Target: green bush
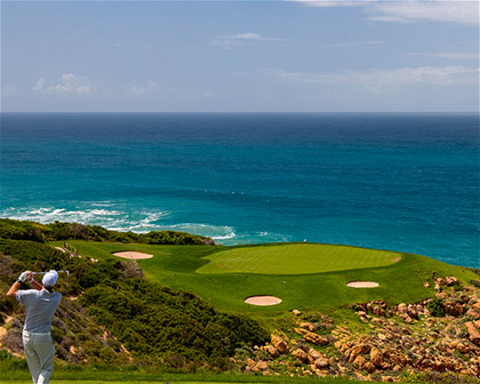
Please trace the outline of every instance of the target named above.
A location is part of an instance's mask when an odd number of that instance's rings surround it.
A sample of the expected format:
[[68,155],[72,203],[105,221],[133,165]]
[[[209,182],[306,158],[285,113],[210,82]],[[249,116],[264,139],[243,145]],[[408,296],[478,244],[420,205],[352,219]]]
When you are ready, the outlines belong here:
[[473,286],[477,288],[480,288],[480,280],[470,280],[469,284],[470,283]]
[[440,298],[435,297],[427,303],[427,308],[430,312],[432,316],[437,317],[441,317],[445,316],[445,310],[443,306],[443,302]]
[[4,361],[13,359],[13,357],[8,351],[4,350],[0,350],[0,361]]
[[90,314],[95,316],[100,324],[108,328],[129,351],[137,358],[148,361],[153,364],[161,357],[169,367],[179,369],[189,369],[209,365],[222,370],[229,366],[228,358],[232,356],[236,348],[246,345],[262,344],[268,340],[269,334],[255,321],[247,317],[223,313],[215,311],[212,306],[191,293],[184,291],[174,291],[170,288],[137,277],[123,281],[105,281],[101,284],[88,289],[78,300],[81,305],[85,306]]
[[207,244],[214,245],[213,239],[183,232],[169,231],[154,231],[144,234],[138,234],[131,232],[121,232],[108,230],[100,226],[95,225],[93,226],[76,223],[58,222],[47,224],[43,224],[27,221],[20,221],[8,219],[0,219],[0,239],[21,240],[26,240],[38,242],[74,240],[107,241],[115,242],[132,243],[161,244],[196,245]]

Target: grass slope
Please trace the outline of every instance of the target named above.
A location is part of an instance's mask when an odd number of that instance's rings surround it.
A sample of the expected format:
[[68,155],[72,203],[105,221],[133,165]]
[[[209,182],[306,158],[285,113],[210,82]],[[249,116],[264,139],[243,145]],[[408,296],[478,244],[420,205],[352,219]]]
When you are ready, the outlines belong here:
[[386,251],[370,250],[354,247],[297,243],[258,247],[245,247],[229,249],[206,257],[210,262],[199,268],[196,273],[246,273],[269,274],[308,274],[386,266],[401,259],[400,254]]
[[[148,278],[176,288],[186,289],[211,302],[216,309],[264,314],[280,313],[294,309],[305,310],[311,309],[324,311],[336,308],[342,305],[380,299],[392,304],[403,302],[416,302],[433,295],[433,288],[424,288],[423,283],[428,279],[432,283],[433,271],[439,276],[454,275],[464,282],[478,277],[464,267],[457,267],[423,256],[402,253],[400,261],[384,266],[319,273],[274,275],[270,274],[231,273],[217,273],[211,274],[197,273],[198,269],[209,263],[208,257],[214,257],[216,253],[246,251],[250,256],[256,252],[261,255],[264,249],[272,245],[224,247],[200,246],[156,246],[152,245],[70,241],[69,243],[80,250],[81,254],[99,259],[115,258],[110,252],[130,250],[154,254],[152,259],[139,260],[138,264],[144,269]],[[246,304],[242,301],[247,297],[261,294],[278,295],[283,301],[280,305],[268,307],[258,307]],[[346,283],[356,280],[373,280],[380,284],[379,288],[367,289],[347,288]],[[380,251],[362,250],[375,255]],[[61,245],[59,242],[51,245]]]
[[[54,372],[51,381],[56,383],[97,384],[107,383],[112,384],[144,384],[148,383],[197,384],[205,384],[209,383],[222,384],[265,384],[269,383],[274,384],[352,384],[361,383],[361,381],[353,380],[346,378],[321,378],[317,377],[309,378],[300,378],[265,376],[250,374],[231,374],[227,373],[217,374],[200,373],[190,374],[147,374],[127,372],[122,372],[100,371],[92,372],[85,369],[74,372]],[[7,371],[2,373],[2,384],[24,384],[31,383],[31,379],[27,370],[16,371]],[[408,381],[412,384],[420,384],[420,382]]]

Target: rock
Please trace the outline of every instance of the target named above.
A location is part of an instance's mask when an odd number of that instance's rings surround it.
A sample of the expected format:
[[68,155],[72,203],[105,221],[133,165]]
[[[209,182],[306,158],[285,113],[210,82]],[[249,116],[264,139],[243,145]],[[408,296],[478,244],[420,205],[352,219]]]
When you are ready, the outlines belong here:
[[397,315],[407,323],[410,323],[414,320],[406,313],[399,313],[399,315]]
[[320,359],[315,360],[314,364],[317,369],[323,369],[327,368],[330,364],[329,360],[324,358],[320,358]]
[[364,366],[364,369],[369,373],[373,373],[376,369],[375,365],[370,362],[367,361]]
[[272,345],[268,345],[264,347],[264,350],[266,350],[272,358],[275,358],[279,356],[280,354],[276,347],[275,347]]
[[389,338],[385,335],[386,334],[380,333],[376,336],[378,336],[379,340],[384,341],[385,341]]
[[376,347],[372,347],[371,351],[370,352],[370,360],[376,367],[381,368],[384,361],[384,359],[383,355]]
[[361,316],[360,319],[363,323],[368,323],[369,321],[367,317],[365,316]]
[[320,352],[319,352],[311,348],[308,353],[308,359],[311,364],[312,364],[317,360],[324,357],[323,356]]
[[418,313],[416,309],[416,306],[412,304],[409,304],[407,307],[407,314],[413,319],[418,317]]
[[255,364],[254,370],[260,370],[264,371],[264,370],[268,369],[268,365],[266,361],[260,360],[259,360],[256,365]]
[[404,303],[400,303],[402,304],[399,304],[397,308],[397,312],[401,314],[407,314],[407,305]]
[[315,369],[315,374],[320,377],[326,377],[328,374],[328,372],[317,369],[316,371]]
[[274,346],[278,351],[279,353],[284,354],[288,354],[289,352],[289,347],[286,341],[284,340],[280,337],[276,335],[272,334],[271,337],[271,341]]
[[423,283],[423,285],[425,288],[429,288],[430,287],[430,283],[427,281]]
[[393,365],[392,364],[385,361],[383,362],[385,363],[383,363],[381,368],[384,370],[389,370],[393,368]]
[[302,328],[295,328],[295,330],[294,328],[295,332],[301,335],[304,335],[308,333],[308,331]]
[[472,342],[473,343],[479,346],[480,346],[480,334],[479,332],[473,323],[474,322],[469,322],[465,323],[465,327],[466,327],[469,334],[469,338]]
[[463,295],[460,295],[460,299],[465,303],[468,303],[470,300],[469,296],[465,294],[461,294]]
[[305,341],[309,342],[316,345],[324,345],[328,344],[328,339],[327,339],[324,337],[317,334],[311,332],[307,332],[303,337]]
[[308,359],[308,354],[304,351],[303,350],[298,348],[292,352],[292,355],[299,361],[303,363],[305,363]]
[[401,367],[405,366],[405,359],[403,355],[399,353],[393,354],[390,358],[393,364],[397,365]]
[[296,316],[300,316],[301,314],[302,313],[298,310],[294,309],[293,311],[292,309],[292,313]]
[[393,377],[389,376],[383,376],[382,378],[382,382],[394,382],[394,381]]
[[459,282],[457,278],[453,276],[449,276],[444,279],[444,281],[446,286],[450,286],[457,285]]
[[353,362],[353,365],[358,369],[363,369],[367,361],[364,357],[359,355],[360,356],[357,356]]
[[381,307],[377,305],[373,305],[375,306],[372,306],[372,313],[376,316],[382,317],[386,317],[386,315],[385,310]]
[[312,332],[313,332],[317,331],[318,327],[313,324],[309,322],[302,322],[299,324],[301,328],[307,329]]
[[354,361],[359,355],[369,353],[371,348],[372,347],[368,344],[364,344],[360,343],[359,344],[355,343],[350,350],[346,351],[346,352],[345,356],[349,358],[348,362],[354,362]]
[[463,314],[464,308],[460,303],[451,301],[443,302],[443,306],[446,314],[456,317],[461,316],[459,315]]
[[456,348],[460,353],[464,354],[468,354],[470,351],[470,347],[467,345],[463,343],[458,343],[456,347]]
[[474,319],[480,319],[480,312],[479,312],[473,308],[470,308],[465,314],[465,315]]
[[247,360],[247,365],[252,368],[256,366],[256,362],[253,359],[249,358]]

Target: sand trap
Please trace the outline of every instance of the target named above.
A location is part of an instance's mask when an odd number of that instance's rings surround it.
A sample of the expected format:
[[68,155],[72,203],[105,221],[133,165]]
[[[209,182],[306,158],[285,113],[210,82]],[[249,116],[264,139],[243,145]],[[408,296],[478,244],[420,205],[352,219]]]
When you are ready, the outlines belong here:
[[270,296],[266,295],[267,296],[252,296],[245,299],[244,302],[248,304],[260,306],[265,306],[276,305],[282,302],[283,301],[279,298],[274,296]]
[[55,247],[55,249],[62,251],[64,253],[66,253],[66,250],[63,248],[59,247]]
[[132,260],[141,259],[146,259],[153,258],[153,255],[139,252],[127,251],[123,251],[121,252],[113,252],[112,254],[116,256],[128,259],[134,259]]
[[378,283],[371,281],[353,281],[355,282],[351,282],[347,283],[347,286],[357,288],[371,288],[378,287],[379,285]]

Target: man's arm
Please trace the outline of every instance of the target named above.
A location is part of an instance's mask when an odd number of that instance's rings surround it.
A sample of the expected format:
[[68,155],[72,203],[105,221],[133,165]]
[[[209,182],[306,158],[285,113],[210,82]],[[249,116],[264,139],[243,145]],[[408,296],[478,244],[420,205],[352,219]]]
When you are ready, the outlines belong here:
[[31,272],[29,272],[27,276],[27,280],[31,283],[32,288],[33,288],[40,291],[41,290],[43,289],[43,286],[37,282],[33,279],[33,273]]
[[16,299],[17,292],[21,285],[21,282],[17,280],[11,287],[7,293],[7,296],[11,298]]
[[[41,290],[43,287],[39,284],[35,282],[35,284],[33,284],[33,275],[31,271],[27,271],[22,273],[19,278],[11,287],[7,293],[7,296],[11,298],[16,299],[17,295],[17,293],[21,285],[21,282],[23,282],[26,280],[32,282],[32,286],[36,289]],[[41,286],[38,289],[37,286]]]

